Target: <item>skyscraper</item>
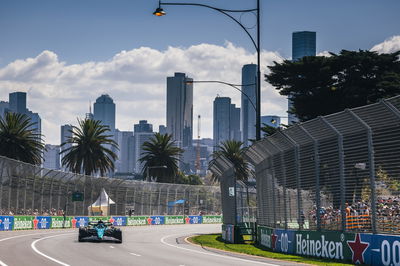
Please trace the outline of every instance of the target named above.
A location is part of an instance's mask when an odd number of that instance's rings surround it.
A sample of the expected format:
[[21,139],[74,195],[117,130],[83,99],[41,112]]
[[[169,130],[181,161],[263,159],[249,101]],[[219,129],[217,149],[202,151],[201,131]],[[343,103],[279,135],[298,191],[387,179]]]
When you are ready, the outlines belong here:
[[[298,32],[293,32],[292,37],[292,60],[295,61],[300,59],[305,56],[316,56],[316,32],[306,31],[300,31]],[[299,121],[297,117],[294,114],[288,113],[288,124],[290,125]],[[288,98],[288,108],[289,112],[292,109],[293,105],[290,95]]]
[[193,80],[185,75],[185,73],[175,73],[173,77],[167,77],[167,133],[172,135],[172,137],[180,147],[187,147],[192,145],[193,135],[192,137],[193,127],[193,85],[187,82]]
[[26,98],[27,94],[24,92],[15,92],[9,94],[9,106],[7,111],[15,113],[23,114],[29,117],[31,121],[30,122],[34,124],[29,128],[32,129],[37,134],[41,134],[41,119],[38,113],[34,113],[27,108],[27,102]]
[[241,141],[240,126],[240,108],[236,108],[235,104],[231,104],[231,98],[227,97],[216,97],[214,101],[214,106],[213,113],[214,111],[213,122],[213,128],[214,150],[222,142],[228,140],[234,140]]
[[115,104],[112,99],[108,94],[104,94],[97,98],[95,103],[94,104],[94,112],[93,116],[95,120],[100,120],[102,125],[110,126],[109,127],[110,129],[112,133],[112,135],[115,130],[115,118],[116,108]]
[[242,67],[242,90],[243,92],[241,96],[241,128],[242,140],[245,146],[251,145],[250,139],[256,139],[256,111],[252,104],[256,105],[256,93],[257,71],[257,64],[247,64]]
[[118,158],[115,164],[116,168],[116,173],[122,174],[133,173],[134,169],[135,163],[133,156],[134,152],[133,139],[132,141],[133,136],[133,132],[131,131],[120,131],[116,128],[115,135],[115,140],[117,143],[119,148],[116,152]]
[[227,97],[216,97],[213,104],[213,130],[214,148],[216,149],[221,142],[231,139],[231,98]]
[[134,124],[134,132],[153,132],[153,128],[152,124],[147,123],[147,120],[141,120],[140,119],[139,124]]
[[152,136],[153,138],[154,134],[152,130],[152,124],[148,124],[146,120],[141,120],[139,123],[134,125],[134,144],[133,142],[134,154],[133,152],[135,171],[136,173],[140,173],[142,171],[143,165],[139,160],[141,157],[144,150],[143,150],[142,146],[145,141],[149,141]]
[[54,145],[46,144],[45,147],[46,149],[43,156],[44,158],[43,167],[47,169],[58,170],[60,170],[60,146],[58,145]]
[[[61,152],[71,147],[73,145],[68,143],[68,144],[63,145],[61,144],[66,143],[69,138],[72,137],[72,125],[67,124],[61,126],[60,143],[61,141],[60,150]],[[62,166],[62,158],[66,155],[63,153],[60,154],[60,160]],[[62,169],[65,171],[67,169],[63,167]]]
[[165,135],[163,134],[167,134],[167,131],[166,126],[162,125],[159,125],[159,133]]

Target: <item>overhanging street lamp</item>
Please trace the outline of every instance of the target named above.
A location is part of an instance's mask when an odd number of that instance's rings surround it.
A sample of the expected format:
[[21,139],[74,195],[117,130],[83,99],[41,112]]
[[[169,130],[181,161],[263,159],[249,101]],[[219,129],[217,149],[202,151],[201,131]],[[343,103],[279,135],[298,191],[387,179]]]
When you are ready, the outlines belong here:
[[[170,5],[173,6],[197,6],[212,9],[221,13],[227,16],[236,22],[246,33],[252,42],[256,50],[257,54],[257,70],[256,103],[256,140],[260,140],[261,136],[260,132],[261,124],[261,82],[260,59],[260,0],[257,0],[257,7],[252,9],[233,10],[217,8],[209,5],[194,3],[179,3],[163,2],[159,1],[159,5],[153,14],[157,16],[163,16],[167,13],[163,10],[162,6]],[[253,37],[247,29],[241,22],[231,15],[231,13],[253,13],[256,12],[257,21],[257,25],[256,38]]]
[[254,103],[248,95],[241,89],[238,87],[242,87],[255,85],[255,83],[242,85],[238,84],[234,84],[226,82],[220,81],[204,81],[194,80],[192,81],[186,81],[187,84],[200,83],[217,83],[227,85],[232,87],[240,92],[248,99],[255,111],[257,110],[257,109]]

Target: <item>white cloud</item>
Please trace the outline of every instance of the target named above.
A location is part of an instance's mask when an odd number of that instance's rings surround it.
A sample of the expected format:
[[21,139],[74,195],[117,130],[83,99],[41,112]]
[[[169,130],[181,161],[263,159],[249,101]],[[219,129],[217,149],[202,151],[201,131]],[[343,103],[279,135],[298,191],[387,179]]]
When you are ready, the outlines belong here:
[[400,50],[400,35],[396,35],[398,36],[392,36],[391,38],[387,39],[383,42],[376,45],[371,48],[371,51],[375,51],[379,53],[391,53],[396,52]]
[[[219,80],[241,84],[241,67],[245,64],[256,62],[256,55],[228,42],[223,46],[204,44],[194,45],[186,48],[178,47],[170,47],[164,51],[160,51],[147,47],[142,47],[126,51],[122,51],[107,61],[67,65],[65,62],[60,62],[57,55],[51,51],[44,51],[35,57],[22,60],[17,60],[0,69],[0,100],[7,100],[9,92],[18,91],[28,91],[28,108],[39,113],[43,121],[42,127],[47,143],[59,144],[60,125],[68,123],[76,123],[76,117],[83,117],[89,108],[89,101],[93,101],[103,93],[108,93],[114,100],[117,106],[117,127],[121,130],[132,130],[133,124],[145,118],[157,128],[159,124],[165,124],[166,77],[171,76],[176,72],[184,72],[196,80]],[[194,84],[194,118],[198,114],[202,114],[202,137],[212,137],[212,105],[216,94],[232,97],[232,102],[240,106],[240,93],[227,86],[215,84]],[[286,99],[268,84],[263,81],[262,86],[262,114],[276,114],[284,117],[287,104]],[[266,66],[282,60],[279,54],[275,52],[262,51],[262,72],[267,71]],[[194,120],[195,132],[196,124]]]
[[332,56],[329,51],[323,51],[321,52],[320,52],[316,55],[318,56],[331,57]]

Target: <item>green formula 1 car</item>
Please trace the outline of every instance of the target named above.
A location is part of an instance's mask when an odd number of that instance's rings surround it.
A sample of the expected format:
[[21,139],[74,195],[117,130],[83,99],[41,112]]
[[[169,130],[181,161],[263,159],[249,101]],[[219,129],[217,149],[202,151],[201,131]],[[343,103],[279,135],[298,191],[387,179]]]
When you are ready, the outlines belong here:
[[89,222],[88,226],[79,228],[79,233],[78,240],[79,242],[88,241],[102,241],[104,240],[115,241],[119,243],[122,243],[122,232],[119,228],[115,228],[112,223],[99,220],[98,222]]

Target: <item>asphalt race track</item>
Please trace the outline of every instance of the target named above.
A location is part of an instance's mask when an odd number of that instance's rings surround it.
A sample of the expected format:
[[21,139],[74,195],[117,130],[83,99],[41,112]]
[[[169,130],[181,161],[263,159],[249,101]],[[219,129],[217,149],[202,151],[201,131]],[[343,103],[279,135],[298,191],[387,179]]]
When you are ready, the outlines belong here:
[[257,265],[294,265],[291,263],[257,258],[250,256],[230,254],[204,248],[185,242],[186,237],[195,234],[221,232],[221,225],[205,224],[201,225],[174,225],[122,227],[123,235],[123,243],[103,242],[96,243],[90,242],[78,243],[78,229],[52,230],[0,231],[0,266],[29,265],[83,265],[87,266],[94,265],[147,265],[162,266],[166,265],[177,266],[186,266]]

